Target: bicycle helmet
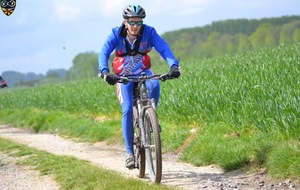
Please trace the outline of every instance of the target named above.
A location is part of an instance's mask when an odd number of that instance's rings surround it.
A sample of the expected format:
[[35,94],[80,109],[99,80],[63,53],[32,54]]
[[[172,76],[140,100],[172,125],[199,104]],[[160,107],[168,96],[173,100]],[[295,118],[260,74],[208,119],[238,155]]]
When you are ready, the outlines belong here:
[[133,18],[140,18],[144,19],[146,16],[145,10],[139,5],[133,4],[134,5],[129,5],[124,8],[123,13],[123,17],[124,19]]

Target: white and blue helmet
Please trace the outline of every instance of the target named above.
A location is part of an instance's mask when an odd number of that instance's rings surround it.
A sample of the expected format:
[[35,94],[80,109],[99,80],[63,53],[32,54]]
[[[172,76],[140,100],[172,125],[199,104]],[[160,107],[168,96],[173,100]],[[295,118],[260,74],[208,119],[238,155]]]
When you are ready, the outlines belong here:
[[124,8],[123,13],[123,17],[124,19],[133,18],[140,18],[144,19],[146,16],[145,10],[139,5],[133,4],[134,5],[129,5]]

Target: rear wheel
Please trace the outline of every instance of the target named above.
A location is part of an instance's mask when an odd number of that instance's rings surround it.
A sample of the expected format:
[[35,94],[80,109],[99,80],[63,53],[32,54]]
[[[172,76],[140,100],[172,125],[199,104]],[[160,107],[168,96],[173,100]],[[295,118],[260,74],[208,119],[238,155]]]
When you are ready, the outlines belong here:
[[135,156],[136,168],[138,168],[139,172],[138,176],[139,178],[143,178],[145,175],[145,149],[141,147],[141,132],[139,127],[138,126],[138,111],[136,107],[133,107],[133,115],[134,133],[134,152]]
[[144,125],[146,133],[146,143],[145,148],[147,163],[147,168],[149,171],[149,176],[152,182],[159,183],[161,182],[162,174],[162,160],[161,147],[161,143],[158,120],[156,112],[154,108],[150,107],[145,110],[144,121]]

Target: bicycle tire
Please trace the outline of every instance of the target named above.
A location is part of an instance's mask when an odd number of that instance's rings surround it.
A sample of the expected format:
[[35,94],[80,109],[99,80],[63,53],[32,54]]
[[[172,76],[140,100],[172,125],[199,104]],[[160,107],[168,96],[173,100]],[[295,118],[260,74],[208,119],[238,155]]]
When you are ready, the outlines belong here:
[[134,133],[134,151],[136,166],[138,169],[139,170],[138,175],[139,178],[143,178],[145,175],[145,150],[141,145],[141,132],[139,127],[138,126],[138,111],[136,107],[134,105],[133,110],[133,115]]
[[161,146],[161,142],[159,129],[159,125],[158,121],[157,114],[154,108],[150,107],[145,110],[144,121],[144,125],[146,133],[146,145],[150,145],[147,147],[145,147],[147,166],[147,167],[149,174],[150,180],[155,183],[159,183],[161,182],[162,174],[162,161]]

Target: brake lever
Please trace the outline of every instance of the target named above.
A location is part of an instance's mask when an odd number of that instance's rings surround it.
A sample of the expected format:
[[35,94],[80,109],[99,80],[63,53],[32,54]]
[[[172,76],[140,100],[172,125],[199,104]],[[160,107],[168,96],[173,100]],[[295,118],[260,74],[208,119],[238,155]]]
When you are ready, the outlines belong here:
[[170,78],[168,74],[164,74],[160,76],[159,79],[163,82],[164,82],[168,79]]
[[130,82],[127,77],[120,76],[119,79],[119,83],[121,83],[126,84]]

